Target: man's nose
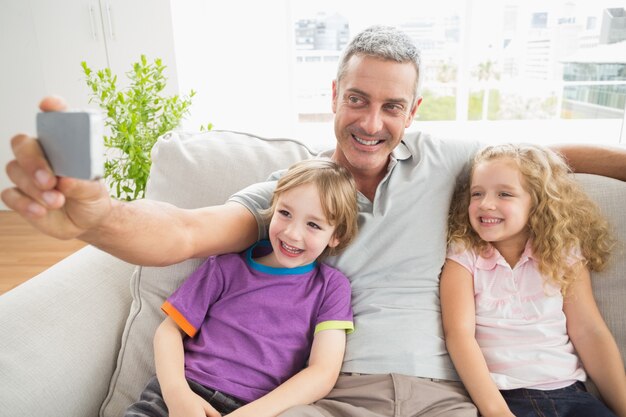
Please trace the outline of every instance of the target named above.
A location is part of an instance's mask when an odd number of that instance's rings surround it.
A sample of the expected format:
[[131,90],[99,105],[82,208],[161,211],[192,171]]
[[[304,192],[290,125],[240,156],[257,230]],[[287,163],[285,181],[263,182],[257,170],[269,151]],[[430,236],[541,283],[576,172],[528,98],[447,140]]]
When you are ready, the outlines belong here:
[[371,108],[363,117],[361,124],[361,126],[365,133],[370,135],[374,135],[381,131],[383,127],[382,116],[378,108]]

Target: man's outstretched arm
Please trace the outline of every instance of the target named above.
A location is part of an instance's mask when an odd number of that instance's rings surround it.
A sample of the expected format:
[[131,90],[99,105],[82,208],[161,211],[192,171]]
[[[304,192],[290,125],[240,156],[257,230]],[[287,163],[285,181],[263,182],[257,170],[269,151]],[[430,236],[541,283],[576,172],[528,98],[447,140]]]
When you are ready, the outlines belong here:
[[[243,250],[257,239],[258,230],[255,218],[246,208],[237,203],[192,210],[181,209],[162,202],[143,200],[127,203],[111,199],[103,181],[85,181],[72,178],[55,177],[37,140],[26,135],[16,135],[11,142],[15,159],[7,163],[7,174],[15,186],[2,191],[2,199],[7,206],[18,213],[43,233],[61,239],[79,238],[129,262],[144,265],[167,265],[189,258]],[[43,111],[65,110],[65,102],[56,98],[47,98],[39,105]]]
[[595,174],[615,178],[626,182],[626,147],[598,145],[568,144],[560,144],[558,145],[551,145],[550,148],[559,153],[564,157],[574,172]]
[[181,209],[170,204],[151,200],[138,200],[131,203],[115,201],[109,218],[95,227],[84,232],[78,238],[128,262],[141,265],[162,266],[180,262],[186,259],[242,251],[253,244],[257,240],[258,234],[257,221],[250,211],[241,204],[232,202],[223,205],[194,209]]

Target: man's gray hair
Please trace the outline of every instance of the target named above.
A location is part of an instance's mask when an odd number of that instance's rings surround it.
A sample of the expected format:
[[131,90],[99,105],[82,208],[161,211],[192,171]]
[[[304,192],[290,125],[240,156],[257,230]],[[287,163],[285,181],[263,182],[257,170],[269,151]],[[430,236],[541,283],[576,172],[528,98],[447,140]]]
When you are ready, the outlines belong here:
[[384,60],[389,60],[401,63],[411,63],[415,66],[416,72],[415,97],[418,98],[418,93],[420,81],[420,67],[421,63],[420,52],[410,37],[405,33],[393,27],[376,25],[368,28],[355,36],[343,52],[338,68],[337,77],[337,84],[345,74],[348,62],[353,55],[361,55],[368,56]]

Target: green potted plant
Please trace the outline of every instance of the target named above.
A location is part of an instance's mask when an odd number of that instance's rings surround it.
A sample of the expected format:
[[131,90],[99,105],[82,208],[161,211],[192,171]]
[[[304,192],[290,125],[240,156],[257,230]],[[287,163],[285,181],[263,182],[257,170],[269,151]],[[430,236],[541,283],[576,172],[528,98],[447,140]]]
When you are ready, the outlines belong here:
[[[87,85],[91,88],[90,102],[96,102],[104,111],[105,127],[108,134],[103,137],[107,151],[104,176],[113,197],[125,200],[133,200],[144,197],[151,164],[151,150],[159,136],[178,127],[183,117],[187,115],[195,92],[192,90],[189,95],[181,98],[177,95],[166,97],[163,92],[167,81],[163,73],[165,67],[160,59],[155,59],[153,63],[148,62],[145,56],[141,55],[140,61],[133,64],[132,70],[126,74],[131,83],[127,88],[117,89],[117,75],[112,74],[110,68],[95,71],[88,67],[86,62],[81,62]],[[211,129],[210,123],[207,128]]]

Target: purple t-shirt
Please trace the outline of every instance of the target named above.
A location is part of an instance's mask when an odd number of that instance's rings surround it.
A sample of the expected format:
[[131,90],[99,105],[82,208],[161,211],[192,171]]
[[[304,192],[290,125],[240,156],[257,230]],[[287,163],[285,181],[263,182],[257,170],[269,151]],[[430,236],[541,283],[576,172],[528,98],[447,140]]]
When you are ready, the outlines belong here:
[[305,367],[310,351],[314,334],[318,331],[329,329],[353,330],[350,284],[341,272],[324,264],[315,263],[295,268],[272,268],[257,263],[253,260],[272,251],[268,241],[262,241],[242,254],[231,254],[208,258],[167,300],[161,308],[189,335],[184,339],[186,377],[207,387],[250,402],[268,393]]

